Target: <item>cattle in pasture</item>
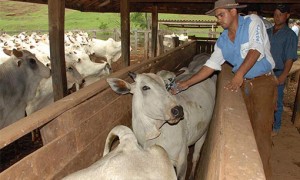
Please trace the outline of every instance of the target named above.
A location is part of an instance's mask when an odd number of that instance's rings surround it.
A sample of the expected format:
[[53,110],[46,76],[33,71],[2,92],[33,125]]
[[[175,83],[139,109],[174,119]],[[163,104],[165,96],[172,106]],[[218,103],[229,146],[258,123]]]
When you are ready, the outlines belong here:
[[[214,107],[216,88],[215,80],[209,78],[199,83],[180,93],[173,95],[167,91],[164,79],[158,75],[150,73],[144,73],[133,76],[135,82],[131,84],[121,79],[115,78],[108,78],[107,81],[112,89],[117,93],[121,94],[125,94],[129,93],[133,94],[132,105],[132,126],[139,143],[145,148],[155,144],[162,146],[167,152],[173,164],[176,168],[178,179],[182,180],[185,179],[187,164],[188,146],[195,144],[195,147],[193,155],[193,163],[191,177],[194,175],[196,165],[199,158],[199,153],[204,142],[211,118]],[[175,124],[170,121],[172,118],[171,112],[179,112],[173,109],[176,106],[183,106],[184,118]],[[178,77],[184,80],[194,74],[183,74]]]
[[[111,130],[106,139],[106,141],[103,156],[102,158],[87,168],[76,172],[65,177],[63,180],[92,180],[105,180],[118,179],[129,180],[133,179],[150,180],[176,180],[176,176],[175,171],[170,160],[169,161],[168,155],[165,150],[161,147],[157,145],[153,145],[148,147],[144,149],[139,145],[136,138],[131,129],[127,127],[122,125],[118,125]],[[113,141],[117,136],[120,142],[118,146],[111,151],[111,146]]]
[[36,90],[40,82],[44,78],[50,78],[50,69],[43,65],[33,54],[26,50],[20,51],[13,49],[11,57],[6,61],[0,65],[0,129],[1,129],[15,122],[19,119],[25,116],[25,110],[27,102],[31,100],[35,95]]

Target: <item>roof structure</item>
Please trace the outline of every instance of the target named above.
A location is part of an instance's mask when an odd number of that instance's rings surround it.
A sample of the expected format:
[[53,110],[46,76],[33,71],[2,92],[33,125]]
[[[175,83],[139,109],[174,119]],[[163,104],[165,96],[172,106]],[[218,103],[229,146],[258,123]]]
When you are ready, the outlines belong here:
[[[157,6],[158,13],[163,13],[186,14],[203,14],[213,8],[215,0],[130,0],[130,12],[152,12],[153,6]],[[68,8],[85,12],[99,12],[103,13],[108,12],[120,12],[120,0],[65,0],[65,7]],[[241,4],[257,3],[261,5],[262,15],[268,17],[273,17],[273,11],[277,3],[286,3],[290,4],[291,8],[291,18],[295,18],[300,19],[300,0],[237,0],[237,2]],[[47,4],[49,0],[12,0],[15,1],[19,1],[26,2]]]
[[159,21],[158,19],[158,24],[160,24],[165,25],[169,27],[184,28],[218,28],[217,21],[207,20],[206,21],[202,20],[168,20],[160,19]]

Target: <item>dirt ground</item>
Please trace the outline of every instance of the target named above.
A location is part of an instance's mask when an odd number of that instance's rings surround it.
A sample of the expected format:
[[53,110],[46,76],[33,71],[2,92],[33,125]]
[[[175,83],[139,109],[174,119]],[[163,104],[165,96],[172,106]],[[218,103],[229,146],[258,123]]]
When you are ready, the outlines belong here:
[[284,103],[284,109],[282,121],[282,126],[280,131],[278,135],[272,138],[273,144],[272,150],[271,159],[272,172],[273,176],[272,180],[300,180],[300,134],[291,121],[292,117],[292,111],[294,104],[297,85],[296,82],[291,82],[288,87],[287,86],[285,90]]

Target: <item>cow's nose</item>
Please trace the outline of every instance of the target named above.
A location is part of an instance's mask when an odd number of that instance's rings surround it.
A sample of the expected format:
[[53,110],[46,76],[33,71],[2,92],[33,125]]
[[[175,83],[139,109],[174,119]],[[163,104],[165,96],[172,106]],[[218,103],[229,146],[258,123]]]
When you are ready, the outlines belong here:
[[183,107],[179,105],[180,106],[176,106],[171,109],[171,111],[172,115],[176,118],[183,118],[184,114],[183,109]]

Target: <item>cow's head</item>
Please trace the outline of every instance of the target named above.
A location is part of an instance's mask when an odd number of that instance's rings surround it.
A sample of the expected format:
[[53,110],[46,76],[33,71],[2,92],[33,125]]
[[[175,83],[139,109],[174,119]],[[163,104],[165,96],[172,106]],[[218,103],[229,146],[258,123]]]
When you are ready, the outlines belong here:
[[182,106],[178,105],[175,96],[172,95],[166,90],[164,81],[161,77],[155,74],[151,73],[146,73],[142,74],[131,75],[134,79],[135,83],[129,83],[121,79],[115,78],[107,78],[107,81],[112,89],[117,93],[121,94],[125,94],[129,93],[133,94],[132,108],[133,112],[132,116],[143,123],[145,128],[149,131],[149,138],[155,138],[160,134],[159,130],[166,122],[170,124],[175,124],[179,122],[183,117],[183,110]]
[[35,55],[30,52],[26,50],[19,51],[15,49],[13,49],[12,54],[13,54],[15,58],[14,59],[17,67],[24,68],[28,74],[34,74],[34,76],[39,76],[43,78],[49,78],[51,74],[50,73],[50,69],[47,67],[37,59]]

